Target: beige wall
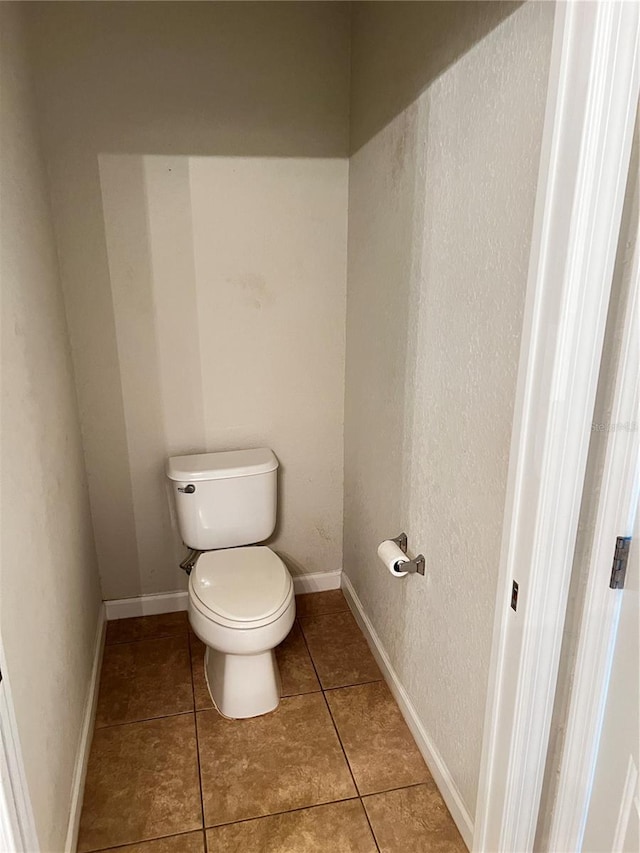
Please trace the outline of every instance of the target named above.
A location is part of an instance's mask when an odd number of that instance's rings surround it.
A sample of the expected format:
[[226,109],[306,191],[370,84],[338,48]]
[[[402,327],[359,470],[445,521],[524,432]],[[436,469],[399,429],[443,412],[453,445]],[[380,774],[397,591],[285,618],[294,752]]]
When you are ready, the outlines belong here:
[[92,665],[100,596],[68,340],[43,162],[40,153],[18,4],[3,3],[0,7],[0,101],[2,112],[0,131],[0,278],[2,282],[2,378],[0,628],[41,850],[63,850],[71,799],[71,785]]
[[280,523],[273,544],[296,573],[340,569],[342,545],[342,476],[349,44],[348,8],[334,3],[105,3],[30,3],[40,104],[74,361],[102,586],[105,599],[181,589],[187,581],[176,565],[182,550],[172,522],[163,475],[164,459],[168,454],[267,444],[273,447],[282,462]]
[[[452,30],[441,4],[355,3],[352,27],[352,108],[354,153],[350,161],[349,236],[345,434],[345,527],[344,566],[431,740],[441,756],[471,816],[475,808],[516,373],[553,22],[554,4],[461,4]],[[375,557],[378,542],[406,530],[412,550],[426,554],[427,576],[394,581]],[[393,80],[377,101],[381,64],[393,70]],[[428,48],[437,45],[438,63]]]

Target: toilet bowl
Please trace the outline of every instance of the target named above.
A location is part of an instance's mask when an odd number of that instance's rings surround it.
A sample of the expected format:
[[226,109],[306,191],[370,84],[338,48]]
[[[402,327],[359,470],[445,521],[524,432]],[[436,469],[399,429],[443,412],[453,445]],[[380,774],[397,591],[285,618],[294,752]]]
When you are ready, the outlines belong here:
[[189,573],[189,619],[194,632],[206,644],[205,675],[214,704],[223,715],[232,718],[253,717],[273,711],[279,703],[280,684],[274,649],[288,634],[295,619],[295,602],[292,579],[282,560],[268,547],[258,544],[273,535],[276,525],[278,459],[269,447],[170,457],[167,461],[166,472],[171,483],[179,532],[183,542],[192,552],[181,565]]
[[209,551],[201,554],[190,576],[189,585],[189,620],[193,630],[207,648],[205,656],[205,675],[211,696],[216,707],[223,716],[236,719],[247,718],[267,713],[277,708],[280,698],[280,680],[274,652],[275,647],[285,639],[295,620],[295,602],[292,578],[283,562],[269,547],[251,546]]

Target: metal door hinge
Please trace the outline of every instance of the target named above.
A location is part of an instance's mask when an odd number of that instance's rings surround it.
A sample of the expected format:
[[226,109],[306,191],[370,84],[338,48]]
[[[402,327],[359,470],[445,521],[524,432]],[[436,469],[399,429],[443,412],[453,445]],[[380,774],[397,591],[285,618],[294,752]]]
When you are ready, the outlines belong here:
[[633,537],[617,537],[611,574],[610,583],[610,588],[615,589],[623,589],[628,561],[631,539]]

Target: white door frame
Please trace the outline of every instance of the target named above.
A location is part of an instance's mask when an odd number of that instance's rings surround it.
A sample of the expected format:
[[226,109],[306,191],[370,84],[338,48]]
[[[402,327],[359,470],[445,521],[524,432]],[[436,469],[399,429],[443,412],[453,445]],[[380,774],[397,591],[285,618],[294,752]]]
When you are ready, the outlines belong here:
[[32,807],[27,785],[20,744],[17,723],[14,712],[6,663],[0,643],[0,666],[2,674],[0,685],[0,853],[36,853],[40,850]]
[[[557,798],[553,812],[548,846],[550,850],[581,850],[583,841],[613,660],[623,592],[609,588],[613,545],[617,536],[633,536],[640,484],[640,442],[637,423],[640,404],[640,241],[636,240],[631,260],[630,285],[612,407],[594,533],[594,544],[586,569],[587,584],[569,707],[565,740],[560,763]],[[637,185],[634,203],[639,201]]]
[[[638,93],[639,3],[557,2],[549,83],[515,406],[490,672],[473,850],[524,853],[533,850],[549,736],[567,600],[608,305],[624,197]],[[510,608],[513,579],[520,585],[517,612]]]

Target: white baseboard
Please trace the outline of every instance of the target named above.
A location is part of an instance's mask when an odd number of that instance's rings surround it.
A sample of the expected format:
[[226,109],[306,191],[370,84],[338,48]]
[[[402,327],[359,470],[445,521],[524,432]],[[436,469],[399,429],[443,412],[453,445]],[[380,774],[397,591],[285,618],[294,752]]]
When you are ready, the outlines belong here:
[[81,732],[76,759],[72,788],[71,805],[65,847],[65,853],[76,853],[80,819],[87,771],[96,714],[102,661],[106,631],[106,617],[104,605],[100,610],[96,633],[92,671],[86,701]]
[[[107,620],[184,611],[188,609],[188,591],[177,591],[169,593],[152,594],[124,599],[105,601],[106,615]],[[321,572],[297,576],[293,578],[295,594],[323,591],[335,589],[339,589],[341,584],[341,569],[329,572]]]
[[303,575],[293,576],[295,594],[299,594],[339,589],[341,586],[342,569],[338,569],[330,572],[320,572]]
[[403,687],[373,626],[366,614],[354,588],[346,574],[342,573],[342,588],[348,603],[367,640],[372,652],[397,703],[423,757],[468,848],[471,849],[473,840],[473,820],[466,807],[455,783],[442,757],[425,730],[412,703]]
[[149,594],[130,598],[115,600],[106,600],[105,604],[107,620],[111,620],[150,615],[155,615],[180,611],[186,611],[188,607],[188,591],[177,591],[169,593]]

